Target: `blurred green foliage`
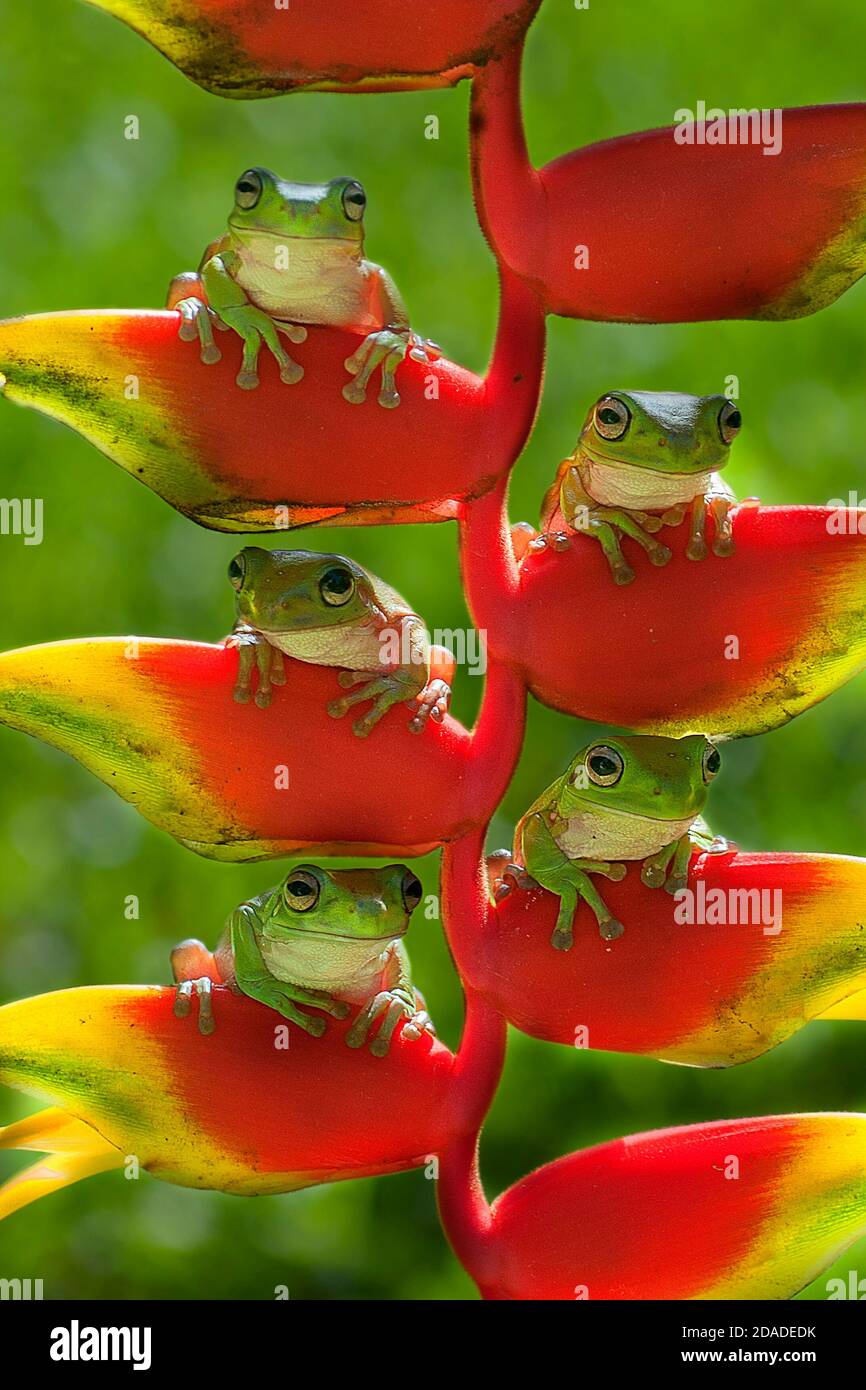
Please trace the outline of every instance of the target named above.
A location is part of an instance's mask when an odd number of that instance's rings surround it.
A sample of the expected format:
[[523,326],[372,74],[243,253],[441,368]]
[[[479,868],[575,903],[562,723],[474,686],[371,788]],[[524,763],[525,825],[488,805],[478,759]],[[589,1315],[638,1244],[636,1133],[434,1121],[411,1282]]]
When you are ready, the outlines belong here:
[[[3,209],[0,225],[0,311],[5,315],[63,308],[161,305],[170,276],[197,263],[202,247],[223,229],[236,174],[253,162],[310,182],[348,172],[368,188],[368,252],[393,272],[417,326],[468,367],[483,370],[496,322],[496,274],[472,211],[466,141],[468,90],[360,97],[301,95],[250,104],[224,101],[198,90],[125,26],[72,0],[7,4],[0,69]],[[252,1201],[104,1175],[30,1207],[0,1227],[0,1275],[44,1278],[46,1297],[267,1298],[283,1283],[295,1298],[446,1298],[474,1296],[437,1226],[432,1185],[417,1173]],[[191,933],[213,942],[229,908],[277,879],[283,865],[225,866],[200,860],[154,830],[68,758],[0,729],[0,999],[80,984],[167,980],[169,947]],[[864,487],[864,285],[816,317],[791,323],[629,327],[550,320],[548,376],[537,430],[514,476],[512,518],[536,518],[539,499],[595,396],[614,386],[713,392],[738,375],[745,426],[728,473],[737,492],[775,502],[823,502]],[[523,90],[531,150],[538,164],[584,142],[670,122],[681,105],[778,106],[863,99],[861,0],[793,8],[729,0],[722,10],[667,1],[595,0],[583,11],[568,0],[547,0],[529,39]],[[78,635],[132,633],[218,639],[232,622],[225,568],[236,542],[195,528],[62,426],[4,404],[0,410],[0,495],[45,497],[45,543],[38,548],[0,537],[4,649]],[[611,1136],[676,1123],[790,1110],[863,1108],[862,1026],[815,1024],[765,1059],[725,1072],[700,1072],[638,1059],[567,1051],[513,1033],[506,1073],[487,1129],[483,1168],[491,1195],[544,1160]],[[866,738],[862,678],[784,730],[728,748],[709,811],[714,827],[749,847],[863,853],[866,842]],[[452,525],[303,533],[300,545],[348,551],[403,591],[435,627],[466,625]],[[566,763],[585,735],[574,722],[533,705],[521,766],[493,827],[492,845],[509,843],[514,820]],[[410,944],[416,974],[447,1042],[459,1039],[461,995],[437,924],[419,921]],[[459,679],[454,712],[471,721],[481,682]],[[0,1123],[32,1110],[32,1101],[3,1091]],[[866,1242],[840,1259],[837,1270],[866,1267]],[[123,139],[126,115],[140,116],[141,140]],[[139,896],[141,920],[124,920],[124,898]],[[434,857],[421,863],[427,891],[436,891]],[[440,139],[424,139],[426,115],[439,116]],[[0,1177],[20,1166],[21,1156],[2,1155]]]

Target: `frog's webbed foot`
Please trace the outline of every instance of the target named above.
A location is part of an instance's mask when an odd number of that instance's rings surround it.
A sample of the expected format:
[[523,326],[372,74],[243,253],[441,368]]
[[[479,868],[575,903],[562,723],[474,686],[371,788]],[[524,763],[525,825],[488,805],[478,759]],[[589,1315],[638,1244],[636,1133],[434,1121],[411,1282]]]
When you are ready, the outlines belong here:
[[[282,988],[279,982],[269,976],[263,978],[245,978],[238,981],[243,993],[270,1008],[314,1038],[321,1038],[327,1029],[327,1019],[309,1015],[297,1005],[297,992]],[[338,1017],[346,1017],[346,1012],[339,1012],[330,1006],[333,1001],[327,998],[321,999],[310,1000],[311,1006]]]
[[343,387],[342,395],[352,404],[362,404],[366,399],[366,388],[373,373],[381,364],[381,384],[378,399],[380,406],[387,408],[396,408],[400,403],[400,397],[395,384],[395,373],[412,345],[412,357],[416,356],[415,338],[409,329],[386,328],[370,333],[352,355],[345,360],[345,368],[355,379]]
[[573,946],[573,921],[578,899],[582,897],[595,915],[600,936],[606,941],[616,940],[624,933],[624,925],[613,916],[592,882],[590,874],[597,874],[615,882],[622,880],[626,874],[626,867],[623,863],[581,859],[569,861],[567,879],[560,881],[555,890],[560,893],[560,905],[556,924],[551,937],[551,944],[556,950],[568,951]]
[[685,835],[665,846],[660,851],[644,860],[641,871],[642,883],[653,888],[664,887],[667,892],[673,895],[687,886],[687,873],[693,845],[690,832]]
[[490,855],[487,861],[494,901],[498,902],[510,895],[515,888],[521,891],[529,891],[542,887],[536,878],[528,873],[524,866],[514,861],[506,849]]
[[515,559],[519,562],[531,548],[532,542],[540,535],[529,522],[517,522],[510,527],[510,538]]
[[305,370],[288,355],[280,340],[278,328],[294,342],[304,341],[306,330],[295,325],[287,323],[277,324],[267,313],[251,304],[247,304],[221,309],[220,316],[224,323],[240,336],[243,344],[242,363],[236,378],[237,385],[242,389],[254,389],[259,385],[258,359],[263,342],[278,363],[280,379],[287,384],[295,384],[303,378]]
[[283,653],[276,648],[260,633],[250,628],[243,627],[236,630],[225,639],[224,646],[238,650],[238,669],[233,694],[234,702],[247,704],[253,696],[252,687],[252,674],[254,669],[258,669],[258,685],[254,696],[255,704],[260,708],[266,708],[272,703],[272,685],[283,686],[286,681]]
[[715,555],[722,558],[732,555],[735,550],[735,543],[733,539],[731,511],[734,504],[734,499],[725,495],[711,495],[709,499],[709,507],[713,515],[715,523],[715,534],[712,548]]
[[620,585],[626,585],[634,581],[635,573],[623,554],[618,532],[630,536],[645,550],[652,564],[658,566],[666,565],[673,555],[670,549],[656,540],[639,523],[631,513],[621,508],[594,508],[584,518],[576,518],[574,529],[593,536],[600,544],[607,560],[615,582]]
[[408,706],[414,712],[408,728],[414,733],[420,733],[430,719],[441,724],[448,711],[452,692],[450,684],[444,680],[438,678],[429,681],[422,690]]
[[212,982],[209,977],[205,976],[196,979],[180,981],[177,988],[174,1005],[174,1015],[179,1018],[186,1018],[190,1013],[193,995],[198,998],[198,1029],[201,1034],[210,1036],[215,1030],[215,1021],[212,1008]]
[[338,679],[340,685],[345,689],[357,688],[350,693],[328,703],[327,712],[332,718],[341,718],[355,705],[369,700],[373,701],[372,709],[353,723],[353,732],[359,737],[366,737],[392,706],[405,700],[409,692],[405,678],[398,674],[381,674],[368,671],[345,670],[340,672]]
[[426,1011],[417,1008],[415,999],[407,991],[397,989],[379,992],[361,1011],[345,1035],[346,1045],[352,1048],[362,1048],[368,1040],[374,1024],[381,1019],[379,1030],[369,1043],[370,1053],[383,1058],[388,1053],[395,1029],[402,1019],[407,1019],[402,1035],[411,1040],[418,1040],[425,1032],[435,1036],[435,1029]]
[[683,503],[678,503],[662,512],[659,518],[661,526],[675,528],[682,524],[688,510],[687,504]]
[[533,551],[541,551],[549,548],[555,552],[561,552],[570,548],[571,540],[567,532],[561,531],[539,532],[530,542],[528,548]]
[[221,360],[222,355],[214,340],[213,331],[214,326],[221,328],[225,327],[204,301],[197,297],[190,296],[179,300],[174,306],[181,316],[178,334],[180,339],[187,342],[199,340],[201,361],[206,364],[214,364]]

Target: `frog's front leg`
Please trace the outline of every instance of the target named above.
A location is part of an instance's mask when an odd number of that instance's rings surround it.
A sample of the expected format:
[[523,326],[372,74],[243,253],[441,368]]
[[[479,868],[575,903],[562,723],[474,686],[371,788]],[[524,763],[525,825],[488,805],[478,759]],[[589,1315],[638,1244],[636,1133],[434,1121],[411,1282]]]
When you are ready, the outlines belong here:
[[260,708],[268,708],[272,699],[272,685],[285,685],[285,668],[282,652],[271,644],[264,635],[244,624],[239,624],[225,642],[225,646],[238,650],[238,669],[233,694],[235,702],[248,703],[252,697],[252,674],[254,669],[258,669],[258,684],[255,695],[255,703]]
[[[665,566],[673,556],[671,550],[653,537],[640,522],[648,520],[645,513],[634,514],[625,508],[597,507],[590,512],[590,520],[594,520],[615,528],[633,539],[644,549],[653,565],[658,566]],[[658,529],[659,518],[652,517],[653,529]]]
[[425,1033],[435,1037],[435,1028],[421,1000],[417,997],[411,982],[408,969],[408,958],[402,944],[398,943],[393,952],[386,971],[385,988],[364,1006],[345,1035],[345,1041],[348,1047],[361,1048],[368,1040],[376,1021],[381,1020],[378,1031],[369,1043],[371,1054],[381,1057],[387,1055],[395,1031],[401,1020],[406,1020],[402,1036],[411,1041],[420,1039]]
[[613,881],[621,881],[627,871],[623,864],[604,861],[578,859],[568,861],[568,866],[549,884],[539,877],[541,884],[560,896],[560,905],[556,924],[550,941],[555,949],[566,951],[573,946],[573,921],[578,899],[583,899],[595,915],[600,936],[607,941],[614,941],[624,933],[624,926],[612,914],[589,876],[596,873]]
[[396,408],[400,403],[400,397],[395,385],[395,374],[415,339],[409,327],[387,327],[370,333],[352,355],[345,360],[345,368],[355,379],[343,387],[342,395],[352,404],[361,404],[365,402],[367,385],[375,369],[381,365],[381,383],[378,399],[380,406],[387,408]]
[[225,331],[227,328],[208,306],[200,276],[195,272],[185,272],[175,277],[170,284],[165,307],[176,311],[181,315],[178,336],[183,341],[193,341],[198,337],[200,345],[200,356],[203,363],[212,364],[220,361],[222,355],[214,340],[213,333],[214,326]]
[[688,832],[670,843],[655,854],[644,860],[641,871],[641,879],[644,884],[653,888],[664,886],[666,891],[673,895],[687,885],[687,873],[693,847],[692,835]]
[[408,726],[413,733],[421,732],[430,718],[436,723],[442,723],[449,707],[456,662],[454,655],[444,646],[434,645],[429,648],[428,658],[429,666],[426,684],[409,705],[414,712]]
[[[246,904],[233,912],[229,921],[229,929],[236,984],[242,993],[271,1008],[312,1036],[318,1038],[327,1030],[326,1019],[309,1016],[299,1008],[296,999],[306,993],[290,984],[276,979],[267,969],[256,939],[250,908]],[[329,996],[313,1000],[314,1007],[333,1013]]]
[[687,547],[685,551],[690,560],[705,560],[709,553],[705,535],[707,517],[710,512],[716,525],[716,534],[713,539],[713,555],[726,556],[734,554],[734,533],[730,515],[734,502],[734,494],[727,490],[723,492],[700,493],[692,504]]
[[[257,363],[263,341],[278,363],[281,380],[288,384],[297,383],[304,375],[303,368],[290,357],[281,344],[276,323],[268,314],[253,304],[233,278],[231,272],[238,260],[236,252],[224,250],[206,260],[201,271],[201,280],[211,309],[225,325],[237,333],[243,341],[242,367],[236,378],[237,385],[243,389],[254,389],[258,384]],[[282,330],[295,341],[304,341],[306,329],[283,323]]]
[[193,997],[198,998],[198,1029],[204,1035],[212,1034],[216,1026],[212,1008],[212,986],[221,983],[221,978],[214,956],[200,940],[187,939],[172,950],[170,959],[173,977],[178,986],[174,1006],[174,1015],[179,1018],[189,1017]]
[[418,690],[417,682],[400,670],[385,674],[370,671],[348,670],[339,673],[338,682],[345,689],[356,687],[351,693],[330,702],[327,707],[328,714],[334,718],[342,718],[353,705],[373,700],[372,708],[353,723],[353,731],[357,737],[366,737],[394,704],[407,701]]

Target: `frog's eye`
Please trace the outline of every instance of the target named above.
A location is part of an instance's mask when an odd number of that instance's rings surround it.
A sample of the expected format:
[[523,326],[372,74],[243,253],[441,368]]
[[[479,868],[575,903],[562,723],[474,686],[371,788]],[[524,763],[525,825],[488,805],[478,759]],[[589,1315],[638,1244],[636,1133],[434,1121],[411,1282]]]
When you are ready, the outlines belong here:
[[597,433],[606,440],[617,440],[624,436],[630,424],[631,416],[627,406],[614,396],[608,396],[601,399],[594,408],[593,422]]
[[405,908],[410,913],[417,907],[421,900],[423,893],[423,888],[421,882],[415,874],[407,869],[402,882],[402,895]]
[[349,569],[344,566],[334,566],[325,572],[319,582],[320,595],[326,604],[337,607],[345,605],[352,597],[355,591],[355,578]]
[[320,885],[317,879],[307,871],[299,870],[290,875],[287,879],[284,888],[284,897],[286,904],[293,912],[307,912],[315,906],[320,896]]
[[725,445],[730,445],[741,429],[742,421],[741,413],[733,402],[727,401],[720,410],[718,418],[718,426],[721,439]]
[[261,196],[263,185],[261,176],[257,170],[249,169],[242,174],[235,185],[235,200],[238,207],[245,210],[249,210],[255,207]]
[[360,222],[363,218],[366,206],[366,195],[362,186],[357,182],[352,182],[343,189],[342,198],[343,209],[346,216],[351,222]]
[[595,745],[588,753],[585,759],[585,765],[586,773],[590,781],[599,786],[613,786],[620,780],[624,769],[624,762],[622,756],[617,750],[609,745]]
[[228,568],[228,577],[233,587],[239,590],[242,586],[245,577],[246,565],[243,554],[238,554],[231,561]]
[[721,764],[721,757],[717,748],[713,744],[708,744],[703,754],[702,767],[703,778],[706,783],[713,780],[720,770]]

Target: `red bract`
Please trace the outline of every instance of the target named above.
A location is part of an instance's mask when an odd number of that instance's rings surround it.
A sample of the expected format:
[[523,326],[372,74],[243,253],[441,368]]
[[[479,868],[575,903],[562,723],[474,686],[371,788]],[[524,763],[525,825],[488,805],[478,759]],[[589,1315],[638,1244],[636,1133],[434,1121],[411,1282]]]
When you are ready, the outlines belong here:
[[734,736],[759,733],[782,724],[842,685],[866,665],[866,536],[858,528],[864,513],[815,507],[740,507],[734,516],[735,555],[695,562],[685,556],[688,527],[667,528],[663,537],[675,554],[669,564],[655,568],[632,540],[623,543],[637,576],[630,586],[615,585],[600,546],[588,536],[573,534],[568,550],[529,552],[518,568],[508,541],[504,485],[464,511],[462,552],[464,582],[475,624],[487,632],[490,651],[519,667],[536,698],[563,712],[644,732],[680,735],[692,732]]
[[516,1027],[533,1036],[574,1047],[626,1052],[697,1066],[726,1066],[756,1057],[830,1009],[835,1018],[863,1018],[866,1004],[866,942],[862,926],[866,889],[866,860],[810,854],[694,854],[689,871],[691,898],[679,904],[665,891],[644,886],[634,863],[621,883],[598,880],[605,900],[626,931],[615,943],[603,941],[588,907],[577,908],[572,950],[562,953],[550,945],[559,901],[542,888],[513,891],[496,904],[490,902],[480,829],[443,852],[443,921],[461,978]]
[[520,45],[477,77],[473,92],[473,157],[477,207],[484,230],[499,259],[536,286],[549,312],[577,318],[637,322],[697,321],[730,318],[785,319],[811,313],[836,299],[866,271],[862,229],[866,205],[866,104],[787,109],[781,113],[781,149],[767,156],[761,143],[735,143],[737,126],[728,120],[725,144],[698,143],[709,133],[706,122],[695,122],[695,144],[677,144],[673,127],[632,134],[573,151],[536,171],[526,150],[520,101]]
[[461,1139],[442,1159],[438,1192],[443,1223],[457,1254],[487,1298],[533,1300],[618,1299],[776,1299],[793,1297],[866,1230],[866,1115],[820,1114],[765,1117],[676,1128],[627,1137],[561,1158],[529,1175],[488,1206],[479,1183],[472,1138]]
[[505,273],[498,339],[486,380],[442,358],[424,365],[408,357],[399,370],[400,407],[382,410],[372,389],[365,405],[350,405],[340,393],[348,378],[343,361],[359,345],[357,335],[317,326],[294,352],[306,373],[296,386],[281,383],[275,362],[263,352],[259,388],[245,392],[234,384],[242,351],[239,337],[220,334],[221,362],[204,365],[196,345],[178,340],[178,313],[141,310],[45,314],[0,322],[0,370],[7,398],[65,422],[177,509],[204,526],[232,532],[283,529],[319,522],[338,526],[386,521],[437,521],[454,515],[455,501],[480,495],[511,468],[532,425],[540,388],[544,347],[544,321],[534,293]]
[[353,734],[350,720],[332,720],[325,707],[340,691],[335,670],[291,661],[269,709],[233,702],[237,652],[221,646],[168,640],[102,638],[31,647],[0,655],[0,720],[70,753],[151,821],[200,854],[225,860],[252,860],[306,851],[404,856],[424,853],[488,818],[506,789],[520,750],[525,695],[518,675],[491,663],[479,722],[471,734],[450,717],[416,735],[408,730],[409,711],[393,707],[366,740]]
[[387,91],[448,85],[472,74],[473,69],[523,33],[541,0],[439,0],[432,6],[419,5],[416,0],[328,0],[326,15],[318,0],[295,0],[279,8],[270,0],[177,0],[169,6],[161,0],[88,0],[91,4],[123,19],[157,47],[190,79],[221,96],[244,98],[268,96],[299,88],[344,91]]
[[343,1035],[350,1024],[331,1021],[323,1038],[314,1039],[270,1010],[221,986],[214,993],[215,1031],[205,1038],[193,1018],[179,1019],[173,1014],[173,988],[106,986],[68,990],[11,1003],[0,1009],[0,1081],[59,1106],[0,1132],[0,1148],[34,1149],[62,1155],[15,1176],[0,1193],[0,1218],[50,1191],[97,1171],[122,1166],[130,1154],[152,1175],[182,1185],[247,1194],[288,1191],[311,1184],[396,1171],[421,1164],[477,1119],[490,1097],[490,1071],[477,1079],[444,1045],[428,1036],[410,1042],[398,1031],[386,1058],[346,1046]]

